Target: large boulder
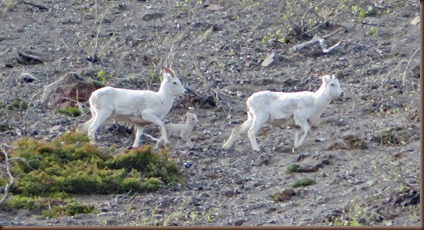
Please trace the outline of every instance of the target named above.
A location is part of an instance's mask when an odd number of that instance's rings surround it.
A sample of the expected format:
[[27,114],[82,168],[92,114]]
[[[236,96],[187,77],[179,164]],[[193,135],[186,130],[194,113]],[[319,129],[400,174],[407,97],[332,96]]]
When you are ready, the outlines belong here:
[[56,81],[44,87],[43,94],[41,98],[42,103],[51,108],[65,108],[69,106],[75,106],[77,101],[82,103],[87,102],[91,94],[97,88],[90,82],[85,80],[81,76],[74,72],[70,72],[65,74]]

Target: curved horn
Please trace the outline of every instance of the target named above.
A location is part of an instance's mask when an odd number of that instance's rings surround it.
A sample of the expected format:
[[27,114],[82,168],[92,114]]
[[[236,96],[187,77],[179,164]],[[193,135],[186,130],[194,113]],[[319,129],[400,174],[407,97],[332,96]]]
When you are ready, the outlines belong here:
[[175,72],[170,68],[168,67],[163,67],[166,71],[166,72],[170,73],[173,77],[177,77],[176,76]]

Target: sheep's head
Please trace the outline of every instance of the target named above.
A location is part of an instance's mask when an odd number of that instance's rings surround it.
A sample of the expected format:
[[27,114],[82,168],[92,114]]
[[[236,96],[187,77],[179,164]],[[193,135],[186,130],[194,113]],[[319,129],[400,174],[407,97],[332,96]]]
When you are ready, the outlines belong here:
[[193,124],[197,124],[198,123],[198,119],[196,115],[197,114],[195,114],[188,112],[186,114],[187,117],[187,121]]
[[168,88],[173,96],[182,96],[186,91],[186,90],[182,85],[180,81],[173,70],[172,69],[168,67],[164,67],[165,70],[163,84],[166,84]]
[[322,77],[323,82],[325,85],[325,89],[328,95],[332,98],[338,98],[344,95],[343,89],[341,87],[338,78],[337,80],[334,74],[330,75],[326,75]]

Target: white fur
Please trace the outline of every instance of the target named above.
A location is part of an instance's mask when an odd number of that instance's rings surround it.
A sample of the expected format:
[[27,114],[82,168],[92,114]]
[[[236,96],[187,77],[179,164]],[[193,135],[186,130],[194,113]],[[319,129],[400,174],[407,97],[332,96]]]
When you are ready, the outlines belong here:
[[148,90],[133,90],[109,87],[104,87],[93,92],[89,99],[92,114],[92,118],[88,121],[79,125],[77,131],[84,132],[88,131],[88,136],[93,144],[95,141],[95,134],[103,123],[110,119],[132,123],[136,126],[136,135],[133,145],[134,149],[140,146],[140,139],[143,134],[144,126],[147,124],[153,123],[159,126],[161,134],[164,138],[165,143],[169,143],[166,132],[165,126],[162,120],[169,112],[174,102],[174,97],[183,95],[186,91],[172,69],[165,68],[164,78],[161,83],[159,91],[156,92]]
[[229,149],[240,134],[247,132],[251,145],[252,149],[256,151],[260,150],[256,140],[256,134],[265,122],[269,120],[289,119],[293,118],[296,125],[300,126],[304,133],[299,141],[299,130],[295,128],[295,135],[293,151],[297,148],[301,146],[310,130],[310,124],[317,124],[320,117],[323,112],[333,99],[343,96],[343,91],[338,80],[333,76],[327,75],[322,77],[322,84],[316,92],[310,92],[306,91],[300,92],[279,92],[263,91],[257,92],[251,95],[246,102],[248,110],[248,119],[239,127],[233,130],[231,135],[221,148],[225,149]]
[[[187,142],[187,144],[192,148],[193,144],[191,140],[191,135],[193,130],[195,126],[198,122],[197,116],[195,114],[187,112],[186,115],[186,123],[182,124],[166,124],[165,126],[168,137],[168,138],[173,136],[178,137],[179,137]],[[161,136],[157,142],[156,147],[157,148],[158,148],[160,143],[164,141],[165,136]]]

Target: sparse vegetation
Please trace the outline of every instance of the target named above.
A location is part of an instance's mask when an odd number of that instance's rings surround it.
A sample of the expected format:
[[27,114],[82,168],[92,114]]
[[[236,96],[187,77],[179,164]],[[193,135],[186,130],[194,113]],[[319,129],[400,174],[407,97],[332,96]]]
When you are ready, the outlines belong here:
[[9,198],[5,203],[5,207],[19,209],[36,210],[40,211],[42,217],[53,218],[61,216],[73,216],[77,214],[91,213],[96,211],[95,210],[94,206],[90,205],[82,204],[62,193],[59,197],[57,194],[53,194],[47,197],[15,195]]
[[287,169],[287,173],[294,173],[301,172],[300,168],[301,168],[299,164],[292,164],[290,165],[289,165]]
[[178,168],[168,157],[167,153],[163,151],[156,153],[149,146],[139,149],[134,149],[120,154],[116,157],[89,144],[87,136],[79,133],[67,133],[50,142],[42,142],[29,138],[25,138],[16,142],[16,146],[10,155],[25,159],[27,161],[15,161],[13,172],[19,179],[14,186],[13,193],[28,195],[44,195],[59,191],[76,194],[87,194],[98,193],[102,194],[113,193],[154,191],[159,188],[160,183],[183,182],[182,176]]
[[272,195],[271,194],[271,199],[276,202],[283,202],[289,200],[291,197],[296,195],[295,191],[292,189],[285,189],[285,190],[278,192]]
[[316,184],[316,181],[312,179],[306,178],[302,179],[300,179],[294,182],[296,183],[293,184],[293,188],[301,187],[305,187]]
[[[158,190],[161,185],[175,182],[184,183],[183,176],[176,165],[169,158],[166,151],[154,152],[150,146],[123,152],[116,157],[90,144],[87,136],[79,133],[69,132],[55,139],[51,142],[40,141],[30,138],[24,138],[14,143],[15,147],[11,153],[11,157],[24,160],[14,161],[12,172],[18,179],[11,190],[14,195],[7,205],[14,208],[44,209],[49,206],[49,210],[42,214],[50,217],[60,215],[73,215],[77,213],[93,212],[93,208],[68,199],[66,194],[97,194],[136,192],[150,192]],[[58,199],[57,193],[63,194],[65,199]],[[52,203],[57,204],[54,208],[50,207]]]
[[379,143],[382,145],[401,145],[407,143],[410,138],[414,135],[414,131],[412,128],[404,127],[395,127],[391,128],[387,128],[380,131],[379,134],[374,135],[371,140],[375,142]]
[[14,98],[16,99],[12,99],[9,103],[8,102],[5,106],[6,109],[11,110],[15,110],[22,111],[27,109],[28,107],[28,103],[21,99],[17,98]]
[[57,110],[57,112],[68,115],[74,117],[80,116],[81,115],[81,111],[76,107],[68,106],[70,107],[65,108],[61,108]]

